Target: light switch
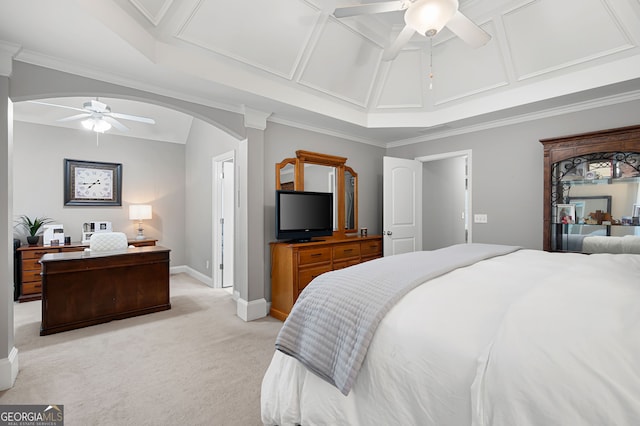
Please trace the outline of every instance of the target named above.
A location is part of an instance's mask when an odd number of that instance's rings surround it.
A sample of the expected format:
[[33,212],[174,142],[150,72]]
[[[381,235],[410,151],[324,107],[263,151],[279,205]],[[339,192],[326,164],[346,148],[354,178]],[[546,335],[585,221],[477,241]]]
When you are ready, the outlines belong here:
[[474,214],[474,223],[488,223],[488,219],[487,214]]

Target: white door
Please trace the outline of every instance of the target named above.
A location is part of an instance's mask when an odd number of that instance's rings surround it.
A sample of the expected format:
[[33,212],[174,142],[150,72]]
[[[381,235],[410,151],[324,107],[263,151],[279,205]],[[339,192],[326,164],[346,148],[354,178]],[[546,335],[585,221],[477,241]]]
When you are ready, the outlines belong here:
[[418,161],[384,156],[383,161],[383,252],[384,256],[422,250],[422,163]]

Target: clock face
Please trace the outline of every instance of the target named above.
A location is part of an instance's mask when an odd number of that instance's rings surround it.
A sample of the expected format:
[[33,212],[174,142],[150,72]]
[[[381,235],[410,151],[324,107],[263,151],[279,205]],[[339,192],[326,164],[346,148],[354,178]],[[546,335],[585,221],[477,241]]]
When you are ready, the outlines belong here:
[[109,200],[113,198],[113,170],[105,169],[82,167],[76,167],[74,173],[74,198],[78,199]]

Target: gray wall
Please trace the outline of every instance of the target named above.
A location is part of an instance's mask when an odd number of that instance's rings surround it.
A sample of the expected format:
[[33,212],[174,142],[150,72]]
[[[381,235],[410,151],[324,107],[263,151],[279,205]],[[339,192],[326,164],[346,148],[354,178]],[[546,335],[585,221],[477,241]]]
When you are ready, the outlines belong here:
[[238,140],[217,128],[194,118],[186,146],[185,159],[185,202],[184,206],[186,223],[185,228],[185,253],[186,263],[192,268],[208,277],[212,277],[212,267],[206,268],[206,262],[209,261],[209,265],[213,265],[212,242],[213,231],[212,230],[213,158],[230,151],[237,151],[239,144]]
[[[94,133],[70,129],[22,122],[14,122],[14,171],[13,206],[14,218],[24,214],[31,216],[47,216],[64,226],[65,236],[71,236],[73,241],[81,241],[82,223],[90,221],[111,221],[114,231],[124,232],[131,238],[135,238],[138,224],[128,220],[128,205],[133,204],[151,204],[153,209],[153,219],[143,222],[145,237],[158,239],[158,244],[172,249],[171,258],[172,266],[184,264],[184,183],[184,146],[179,144],[145,140],[105,133],[100,135],[98,145]],[[64,206],[63,199],[64,178],[63,165],[65,158],[87,161],[98,161],[122,163],[122,206]],[[25,242],[24,233],[20,238]]]
[[603,107],[520,123],[411,145],[390,148],[386,155],[404,158],[409,158],[472,149],[473,213],[487,213],[488,224],[473,224],[473,242],[511,244],[542,250],[543,190],[543,150],[540,139],[632,125],[640,123],[640,100],[616,105]]

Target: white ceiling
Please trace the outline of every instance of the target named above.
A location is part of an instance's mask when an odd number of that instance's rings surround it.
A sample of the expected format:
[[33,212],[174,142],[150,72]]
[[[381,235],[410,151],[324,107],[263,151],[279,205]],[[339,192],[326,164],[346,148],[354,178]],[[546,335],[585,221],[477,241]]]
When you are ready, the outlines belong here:
[[[0,53],[10,53],[15,59],[241,113],[243,106],[272,113],[271,121],[309,128],[382,146],[415,142],[500,122],[640,98],[640,0],[461,0],[459,9],[493,37],[487,45],[473,50],[445,29],[433,39],[433,88],[429,90],[430,45],[425,37],[415,36],[393,62],[381,61],[382,53],[403,27],[402,12],[337,19],[330,14],[336,5],[367,3],[353,0],[224,0],[2,0],[0,20]],[[103,99],[114,111],[149,116],[133,103]],[[15,118],[36,122],[36,116],[49,117],[42,111],[30,112],[34,105],[20,105]],[[79,106],[87,99],[75,98],[72,103]]]

